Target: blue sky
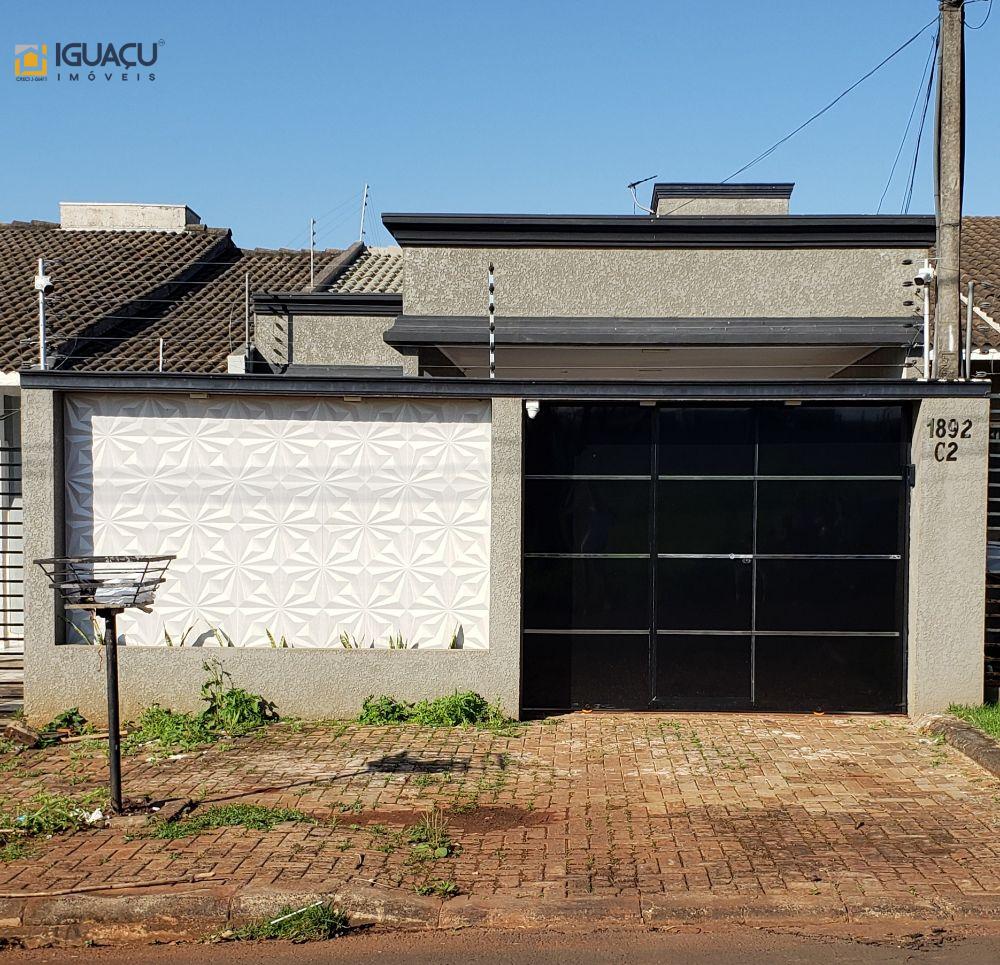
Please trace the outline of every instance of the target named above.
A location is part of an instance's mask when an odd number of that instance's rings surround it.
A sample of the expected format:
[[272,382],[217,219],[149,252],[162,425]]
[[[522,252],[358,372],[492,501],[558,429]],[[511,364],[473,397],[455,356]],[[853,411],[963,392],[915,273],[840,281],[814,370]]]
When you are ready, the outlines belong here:
[[[6,3],[0,29],[9,59],[17,42],[164,40],[154,82],[17,83],[8,58],[0,105],[9,136],[0,166],[0,219],[58,219],[58,200],[187,202],[211,225],[231,226],[241,245],[305,246],[308,218],[317,215],[320,246],[341,246],[355,239],[361,186],[370,181],[374,210],[590,213],[631,213],[627,181],[655,174],[662,180],[720,180],[821,107],[935,15],[938,0],[730,0],[615,3],[601,0],[416,0],[263,2],[259,0],[172,0],[168,3]],[[918,87],[932,35],[930,30],[847,99],[739,180],[794,180],[793,211],[800,213],[874,213]],[[981,30],[968,32],[967,213],[1000,214],[997,48],[999,12]],[[932,211],[929,116],[912,211]],[[899,212],[913,139],[905,149],[883,211]],[[980,22],[989,3],[977,1],[967,9],[970,23]],[[387,241],[383,228],[370,233],[368,241]]]

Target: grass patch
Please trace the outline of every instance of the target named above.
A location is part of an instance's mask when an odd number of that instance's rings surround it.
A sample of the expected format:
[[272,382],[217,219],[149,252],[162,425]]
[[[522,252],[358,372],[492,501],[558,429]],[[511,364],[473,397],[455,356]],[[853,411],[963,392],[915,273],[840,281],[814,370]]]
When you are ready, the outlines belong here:
[[137,722],[137,730],[130,733],[122,742],[122,753],[130,754],[138,752],[145,744],[156,744],[166,752],[186,751],[217,740],[219,736],[205,721],[202,715],[171,711],[155,704],[144,711]]
[[283,908],[274,919],[265,919],[245,925],[230,936],[231,940],[244,941],[284,940],[296,943],[330,940],[349,931],[349,917],[330,903],[317,903],[302,909]]
[[31,852],[27,845],[23,841],[17,840],[13,840],[0,845],[0,863],[9,863],[29,856]]
[[482,696],[473,692],[455,693],[448,696],[411,703],[400,701],[386,695],[365,698],[357,723],[369,725],[390,725],[408,723],[432,727],[474,726],[492,730],[508,730],[517,724],[506,716],[498,704],[491,704]]
[[192,836],[223,827],[242,827],[253,830],[268,831],[280,824],[288,821],[315,824],[315,819],[298,810],[248,804],[234,804],[207,808],[203,811],[173,822],[159,824],[146,836],[159,839],[172,840]]
[[994,739],[1000,740],[1000,704],[995,703],[979,705],[951,705],[948,709],[949,713],[973,725]]
[[18,806],[18,813],[8,811],[0,812],[0,839],[4,838],[4,829],[10,829],[7,833],[18,835],[10,843],[14,843],[25,838],[42,837],[74,831],[89,826],[88,818],[94,810],[106,808],[108,795],[103,789],[89,792],[77,798],[41,792]]

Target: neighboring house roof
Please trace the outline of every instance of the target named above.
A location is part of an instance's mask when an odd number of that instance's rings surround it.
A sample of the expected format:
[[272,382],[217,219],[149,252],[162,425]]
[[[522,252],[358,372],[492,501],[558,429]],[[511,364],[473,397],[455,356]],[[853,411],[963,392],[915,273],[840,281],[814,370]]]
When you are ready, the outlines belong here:
[[50,355],[69,339],[88,331],[95,335],[94,326],[110,316],[128,315],[141,308],[140,297],[164,297],[166,286],[231,244],[228,231],[197,226],[180,232],[152,231],[91,231],[63,230],[55,223],[35,221],[0,224],[0,368],[8,372],[38,363],[38,299],[32,283],[40,256],[47,260],[55,289],[46,299],[48,343]]
[[976,348],[1000,348],[1000,217],[971,216],[963,218],[961,250],[961,279],[963,296],[967,295],[969,281],[974,281],[973,303],[992,323],[977,312],[973,315],[973,342]]
[[[163,339],[164,371],[206,372],[226,370],[227,356],[243,345],[247,275],[251,292],[274,289],[307,291],[310,283],[310,259],[308,250],[240,249],[233,244],[205,273],[184,287],[178,297],[158,312],[148,312],[142,319],[120,323],[113,334],[121,336],[118,341],[104,340],[95,347],[89,345],[82,353],[87,357],[69,367],[86,370],[127,369],[133,371],[151,371],[158,367],[159,338]],[[315,252],[315,273],[324,270],[340,253],[337,249]]]
[[[249,273],[251,290],[308,290],[310,275],[308,250],[239,249],[227,229],[191,225],[180,231],[134,230],[66,230],[51,222],[0,223],[0,370],[12,371],[38,364],[38,301],[32,283],[40,256],[46,260],[55,288],[46,299],[48,356],[53,367],[98,370],[154,371],[159,366],[159,338],[164,338],[164,370],[196,372],[225,371],[228,352],[243,342],[245,279]],[[315,252],[315,273],[325,271],[341,253],[337,250]]]
[[328,290],[333,292],[358,294],[363,293],[402,293],[403,275],[403,258],[401,249],[394,247],[366,248],[338,275],[334,278]]

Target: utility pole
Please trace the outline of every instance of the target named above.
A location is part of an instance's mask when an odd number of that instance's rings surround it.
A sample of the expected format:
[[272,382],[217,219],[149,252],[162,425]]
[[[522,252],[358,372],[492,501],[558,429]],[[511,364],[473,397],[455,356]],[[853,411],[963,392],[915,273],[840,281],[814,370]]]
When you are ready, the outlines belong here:
[[961,321],[960,262],[964,151],[964,0],[940,0],[940,40],[938,56],[938,102],[937,106],[935,170],[937,238],[937,299],[935,315],[934,354],[934,378],[952,380],[959,378],[960,330]]

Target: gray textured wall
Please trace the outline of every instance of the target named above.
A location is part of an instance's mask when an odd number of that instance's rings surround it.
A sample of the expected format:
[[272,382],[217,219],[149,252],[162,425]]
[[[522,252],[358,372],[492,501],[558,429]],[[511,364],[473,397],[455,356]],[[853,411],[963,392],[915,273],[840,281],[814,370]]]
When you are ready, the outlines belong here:
[[[983,696],[986,520],[989,414],[988,399],[925,399],[915,410],[911,457],[916,468],[915,485],[911,492],[909,563],[908,668],[908,711],[912,715],[943,711],[952,702],[981,703]],[[952,441],[928,437],[928,420],[972,420],[971,438],[958,438],[955,462],[940,461],[934,457],[938,444]]]
[[728,215],[733,216],[756,215],[787,215],[789,210],[789,199],[780,197],[741,198],[720,196],[715,198],[709,197],[686,198],[682,197],[662,197],[658,199],[656,215],[661,217],[674,215],[688,217],[699,215]]
[[[198,692],[204,677],[202,661],[217,657],[240,686],[259,692],[276,703],[281,713],[309,718],[355,715],[366,695],[386,693],[409,700],[442,695],[457,690],[475,690],[501,703],[512,716],[518,713],[520,663],[521,497],[521,399],[501,399],[492,402],[491,484],[492,494],[490,604],[490,650],[376,650],[123,647],[120,652],[121,698],[124,718],[132,718],[153,702],[177,709],[200,710]],[[85,645],[55,645],[62,621],[57,621],[52,592],[40,575],[31,573],[27,588],[26,669],[25,709],[30,720],[42,723],[69,706],[78,706],[87,718],[97,723],[106,719],[103,661],[99,649]],[[30,559],[59,551],[63,527],[61,500],[62,480],[61,402],[52,393],[33,390],[24,392],[26,556]]]
[[394,318],[381,316],[297,316],[294,320],[292,343],[293,360],[300,364],[312,364],[382,366],[401,366],[407,375],[417,375],[417,357],[402,355],[383,341],[383,333],[394,323]]
[[278,364],[290,363],[320,365],[400,366],[406,375],[417,375],[417,357],[401,355],[383,341],[383,333],[393,324],[394,318],[381,316],[300,316],[288,317],[259,314],[255,317],[254,338],[257,349],[267,361]]
[[913,267],[901,264],[905,258],[924,260],[925,250],[869,249],[768,249],[764,250],[634,249],[420,248],[404,248],[405,310],[407,314],[483,315],[486,310],[486,268],[492,259],[496,269],[496,300],[498,316],[777,317],[814,316],[904,316],[914,312],[902,302],[915,296],[902,283],[913,278]]

